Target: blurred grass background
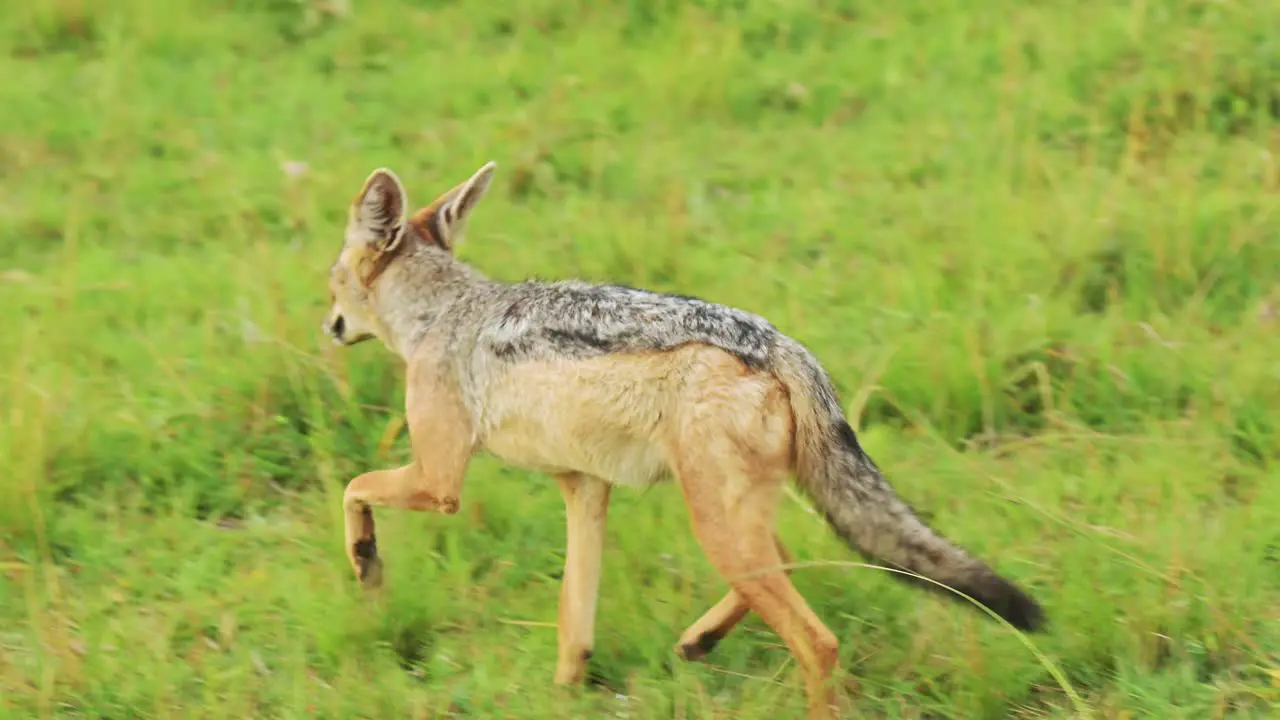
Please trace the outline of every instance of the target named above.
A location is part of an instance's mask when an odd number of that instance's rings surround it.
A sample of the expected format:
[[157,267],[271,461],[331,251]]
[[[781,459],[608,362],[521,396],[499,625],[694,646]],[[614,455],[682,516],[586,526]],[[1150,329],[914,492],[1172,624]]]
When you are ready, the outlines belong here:
[[[814,349],[833,374],[869,451],[926,518],[1042,598],[1054,625],[1034,641],[1045,663],[1003,627],[869,571],[835,564],[796,571],[795,582],[838,636],[853,716],[890,718],[1103,717],[1264,718],[1280,698],[1280,159],[1280,6],[1241,2],[901,2],[753,0],[635,1],[54,0],[5,6],[0,33],[0,466],[0,714],[16,718],[494,718],[770,718],[798,716],[804,695],[785,647],[754,617],[700,665],[676,661],[673,642],[726,588],[699,552],[675,487],[614,494],[591,687],[553,688],[555,606],[564,545],[563,510],[554,482],[483,459],[473,465],[458,517],[384,513],[379,520],[390,585],[379,604],[360,598],[341,551],[340,491],[354,474],[403,459],[401,368],[376,344],[342,352],[320,336],[326,269],[339,248],[347,204],[373,167],[392,166],[420,205],[494,158],[500,173],[459,254],[496,279],[583,277],[696,295],[759,312]],[[857,561],[802,504],[787,501],[781,533],[802,560]]]

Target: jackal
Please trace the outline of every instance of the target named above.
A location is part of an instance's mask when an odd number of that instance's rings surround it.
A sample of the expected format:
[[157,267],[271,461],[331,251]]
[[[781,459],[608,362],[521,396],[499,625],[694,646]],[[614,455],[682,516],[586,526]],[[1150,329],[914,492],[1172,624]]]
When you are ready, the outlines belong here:
[[403,185],[392,171],[379,168],[368,177],[349,210],[344,245],[329,274],[332,307],[322,327],[341,346],[376,337],[406,362],[406,416],[413,461],[398,469],[370,471],[351,480],[344,493],[346,553],[357,577],[367,587],[381,583],[373,506],[456,514],[470,457],[482,449],[513,465],[555,477],[567,509],[567,552],[559,602],[557,683],[582,681],[591,654],[607,505],[613,486],[643,487],[673,476],[683,493],[699,545],[732,589],[682,634],[675,651],[688,660],[704,656],[751,610],[784,639],[803,672],[812,717],[828,717],[833,694],[826,682],[837,665],[837,640],[795,589],[783,567],[791,558],[774,533],[775,510],[787,477],[792,475],[842,540],[874,561],[930,579],[966,594],[1021,630],[1036,630],[1044,620],[1040,606],[1019,588],[926,525],[890,487],[847,423],[829,376],[808,350],[755,314],[689,297],[579,281],[499,283],[453,257],[470,216],[490,185],[496,167],[492,162],[412,215]]

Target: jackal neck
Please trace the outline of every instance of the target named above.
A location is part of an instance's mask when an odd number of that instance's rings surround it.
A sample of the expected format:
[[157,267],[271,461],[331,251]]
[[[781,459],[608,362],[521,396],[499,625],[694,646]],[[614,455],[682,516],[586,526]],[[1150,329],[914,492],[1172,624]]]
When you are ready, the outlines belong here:
[[437,330],[448,329],[445,317],[451,309],[463,304],[466,298],[492,283],[480,273],[439,248],[423,245],[407,249],[394,263],[387,267],[370,290],[370,305],[383,331],[388,348],[407,360],[422,339]]

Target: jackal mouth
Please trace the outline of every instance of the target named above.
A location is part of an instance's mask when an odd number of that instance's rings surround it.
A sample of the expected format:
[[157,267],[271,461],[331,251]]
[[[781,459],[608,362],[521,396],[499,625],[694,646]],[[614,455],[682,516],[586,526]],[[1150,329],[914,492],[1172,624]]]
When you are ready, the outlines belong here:
[[322,332],[330,338],[334,344],[341,346],[348,346],[356,344],[364,340],[368,339],[368,336],[362,336],[351,338],[346,336],[346,325],[344,316],[340,315],[331,321],[327,319],[322,322]]

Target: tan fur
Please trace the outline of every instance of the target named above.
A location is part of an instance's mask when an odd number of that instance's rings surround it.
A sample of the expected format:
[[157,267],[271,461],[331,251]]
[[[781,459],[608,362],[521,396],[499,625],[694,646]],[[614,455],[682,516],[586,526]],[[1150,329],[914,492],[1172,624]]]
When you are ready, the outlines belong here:
[[671,415],[679,404],[679,372],[694,361],[696,353],[690,349],[679,353],[612,356],[590,359],[523,363],[482,386],[480,429],[487,450],[512,465],[554,474],[576,468],[619,485],[644,486],[659,481],[668,469],[664,436],[670,429],[661,418]]

